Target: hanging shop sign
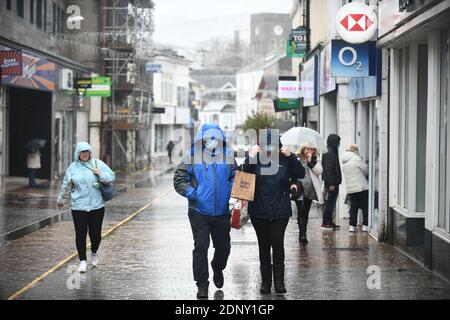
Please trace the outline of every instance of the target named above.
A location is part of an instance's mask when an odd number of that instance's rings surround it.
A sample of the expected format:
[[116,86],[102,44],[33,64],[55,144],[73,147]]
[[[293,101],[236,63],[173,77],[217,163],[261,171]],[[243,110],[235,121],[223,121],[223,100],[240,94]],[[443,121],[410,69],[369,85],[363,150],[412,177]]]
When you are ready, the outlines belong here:
[[110,77],[93,77],[91,78],[85,78],[77,79],[76,84],[79,94],[82,94],[87,97],[111,97],[111,86],[112,82]]
[[22,56],[22,70],[21,74],[12,74],[8,75],[3,72],[2,79],[2,84],[4,85],[27,88],[46,91],[54,91],[56,86],[56,65],[53,63],[43,58],[30,54],[27,52],[23,51]]
[[300,96],[303,97],[303,106],[313,106],[318,104],[318,56],[314,55],[311,59],[302,64],[302,69],[300,75],[301,80],[300,85]]
[[298,82],[296,77],[288,76],[280,76],[278,82],[278,98],[281,99],[298,99],[300,91],[299,90],[299,82]]
[[366,42],[372,39],[377,30],[377,17],[374,8],[360,2],[351,2],[340,9],[337,14],[336,19],[336,29],[341,38],[348,43],[357,44]]
[[275,112],[281,112],[291,110],[296,110],[300,108],[301,108],[301,100],[299,99],[275,99],[273,102]]
[[291,30],[290,36],[287,42],[287,55],[290,57],[303,58],[307,56],[309,45],[310,32],[309,28],[302,26],[296,28]]
[[375,66],[376,68],[375,58],[376,52],[375,41],[370,41],[363,44],[351,44],[341,40],[332,40],[331,47],[332,54],[331,63],[331,71],[332,77],[366,77],[375,75]]
[[22,50],[0,50],[0,68],[3,76],[13,76],[22,75],[23,65],[23,59]]
[[331,42],[320,52],[320,75],[319,79],[320,85],[320,94],[325,94],[332,91],[336,90],[336,82],[331,73],[331,58],[332,54],[331,47]]

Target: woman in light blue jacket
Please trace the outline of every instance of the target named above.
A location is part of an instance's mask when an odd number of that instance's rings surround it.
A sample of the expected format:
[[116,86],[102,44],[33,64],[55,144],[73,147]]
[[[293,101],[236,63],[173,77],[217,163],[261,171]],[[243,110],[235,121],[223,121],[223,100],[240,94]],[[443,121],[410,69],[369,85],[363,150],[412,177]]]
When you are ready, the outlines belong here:
[[74,161],[66,171],[57,202],[59,207],[64,207],[64,195],[68,186],[71,185],[71,209],[75,227],[76,237],[76,245],[80,261],[79,272],[85,273],[87,268],[86,257],[86,239],[88,231],[91,242],[91,263],[94,268],[98,263],[98,256],[97,252],[101,241],[101,234],[105,203],[100,190],[100,183],[109,184],[113,183],[115,179],[115,174],[105,163],[100,160],[92,158],[92,147],[86,142],[77,143],[75,154]]

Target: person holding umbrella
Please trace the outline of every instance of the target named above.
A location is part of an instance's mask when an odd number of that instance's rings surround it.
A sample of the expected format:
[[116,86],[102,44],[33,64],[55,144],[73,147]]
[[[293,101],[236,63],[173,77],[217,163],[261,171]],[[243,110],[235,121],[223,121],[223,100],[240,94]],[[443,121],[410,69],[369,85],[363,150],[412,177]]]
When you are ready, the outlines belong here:
[[36,179],[36,175],[37,171],[41,168],[41,154],[39,150],[45,146],[46,141],[41,139],[33,139],[25,145],[25,149],[28,151],[27,158],[27,164],[29,183],[29,188],[36,188],[37,186],[35,179]]

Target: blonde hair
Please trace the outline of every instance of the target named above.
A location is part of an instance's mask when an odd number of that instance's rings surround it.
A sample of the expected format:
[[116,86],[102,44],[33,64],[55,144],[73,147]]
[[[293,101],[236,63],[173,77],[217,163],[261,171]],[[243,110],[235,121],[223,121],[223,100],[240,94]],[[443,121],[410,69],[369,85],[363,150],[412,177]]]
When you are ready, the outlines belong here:
[[319,157],[320,155],[320,153],[318,149],[314,147],[313,143],[308,141],[301,145],[301,147],[294,153],[302,159],[306,159],[303,156],[303,152],[305,148],[310,148],[314,150],[314,153],[316,157]]

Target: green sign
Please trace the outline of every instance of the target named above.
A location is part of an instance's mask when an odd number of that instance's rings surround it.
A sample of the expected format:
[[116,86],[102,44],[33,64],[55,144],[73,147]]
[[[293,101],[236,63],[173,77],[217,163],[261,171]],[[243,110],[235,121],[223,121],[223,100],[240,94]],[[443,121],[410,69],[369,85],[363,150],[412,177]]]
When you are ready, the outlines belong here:
[[300,108],[301,106],[301,100],[299,99],[276,99],[278,100],[274,100],[275,113],[276,112],[278,112],[290,110],[295,110]]
[[111,86],[112,82],[110,77],[94,77],[92,78],[91,79],[90,88],[83,89],[79,89],[78,92],[83,95],[87,97],[110,97],[111,95]]
[[294,58],[305,58],[306,56],[306,52],[298,53],[297,46],[296,42],[293,40],[287,40],[286,43],[286,53],[287,57]]

